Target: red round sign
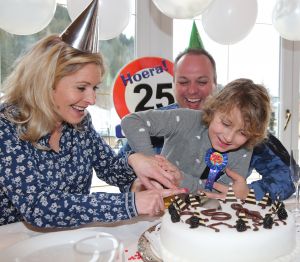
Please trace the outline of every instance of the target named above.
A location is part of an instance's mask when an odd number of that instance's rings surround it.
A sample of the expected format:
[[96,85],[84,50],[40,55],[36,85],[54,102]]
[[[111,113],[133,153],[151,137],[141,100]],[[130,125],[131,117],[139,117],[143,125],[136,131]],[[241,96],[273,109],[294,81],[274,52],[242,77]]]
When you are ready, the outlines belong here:
[[173,63],[165,58],[157,57],[142,57],[132,61],[120,70],[114,82],[113,91],[113,99],[115,108],[120,118],[132,112],[141,111],[168,105],[175,102],[172,85],[173,85]]

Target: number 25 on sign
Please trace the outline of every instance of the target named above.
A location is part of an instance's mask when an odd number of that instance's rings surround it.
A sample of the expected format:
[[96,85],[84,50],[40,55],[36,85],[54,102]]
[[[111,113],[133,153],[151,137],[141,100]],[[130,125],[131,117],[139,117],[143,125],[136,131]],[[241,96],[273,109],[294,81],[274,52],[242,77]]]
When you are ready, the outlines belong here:
[[166,106],[175,102],[172,85],[173,81],[173,63],[166,59],[158,57],[142,57],[131,62],[121,69],[114,81],[113,94],[114,106],[120,118],[132,112],[142,111]]

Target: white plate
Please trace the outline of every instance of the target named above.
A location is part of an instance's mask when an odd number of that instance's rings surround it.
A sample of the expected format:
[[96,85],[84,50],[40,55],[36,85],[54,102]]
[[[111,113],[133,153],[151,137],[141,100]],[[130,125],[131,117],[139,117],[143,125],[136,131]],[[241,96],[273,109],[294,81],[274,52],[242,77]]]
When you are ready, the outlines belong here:
[[159,256],[154,250],[151,245],[145,234],[148,232],[150,233],[156,229],[157,225],[153,225],[155,226],[152,226],[144,232],[141,236],[138,241],[138,250],[144,262],[163,262],[161,258]]
[[86,261],[86,258],[81,257],[80,254],[76,253],[74,249],[74,243],[84,238],[97,235],[101,231],[97,231],[92,229],[76,229],[78,230],[73,230],[50,233],[46,233],[20,242],[0,252],[0,261],[5,262],[9,262],[13,261],[18,262],[41,262],[39,261],[48,262],[61,262],[72,261],[77,262],[82,261]]

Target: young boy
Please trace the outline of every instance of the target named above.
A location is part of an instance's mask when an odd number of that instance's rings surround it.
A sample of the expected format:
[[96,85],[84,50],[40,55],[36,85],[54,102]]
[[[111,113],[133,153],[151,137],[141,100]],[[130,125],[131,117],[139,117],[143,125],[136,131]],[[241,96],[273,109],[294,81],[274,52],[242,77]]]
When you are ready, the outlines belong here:
[[224,173],[225,167],[235,172],[246,179],[248,175],[248,169],[251,158],[253,147],[266,137],[271,110],[269,94],[263,86],[255,84],[250,79],[238,79],[229,83],[219,92],[207,98],[202,111],[186,109],[177,109],[164,111],[152,110],[130,114],[122,120],[122,128],[130,145],[134,151],[151,155],[155,154],[149,136],[164,136],[165,142],[161,153],[181,170],[184,176],[181,186],[186,187],[193,193],[203,189],[212,190],[216,179],[219,183],[227,185],[232,182],[232,178]]

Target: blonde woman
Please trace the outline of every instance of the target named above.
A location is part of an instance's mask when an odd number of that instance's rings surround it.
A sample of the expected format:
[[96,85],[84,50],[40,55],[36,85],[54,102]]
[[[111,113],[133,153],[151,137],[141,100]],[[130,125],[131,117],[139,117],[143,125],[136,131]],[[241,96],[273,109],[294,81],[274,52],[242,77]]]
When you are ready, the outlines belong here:
[[[105,72],[101,55],[80,51],[67,44],[57,35],[51,35],[39,41],[17,64],[14,70],[4,83],[3,94],[1,98],[0,117],[0,225],[22,221],[38,227],[73,227],[97,221],[106,222],[129,219],[140,214],[158,215],[164,206],[162,197],[185,192],[185,190],[176,188],[176,182],[180,177],[179,171],[164,159],[157,157],[148,157],[136,153],[128,154],[123,158],[118,158],[92,126],[91,118],[86,109],[96,101],[96,92]],[[121,193],[89,193],[93,169],[99,178],[111,185],[119,186]],[[150,190],[134,193],[129,191],[137,179],[134,171]],[[155,180],[170,189],[157,189],[150,183]]]

